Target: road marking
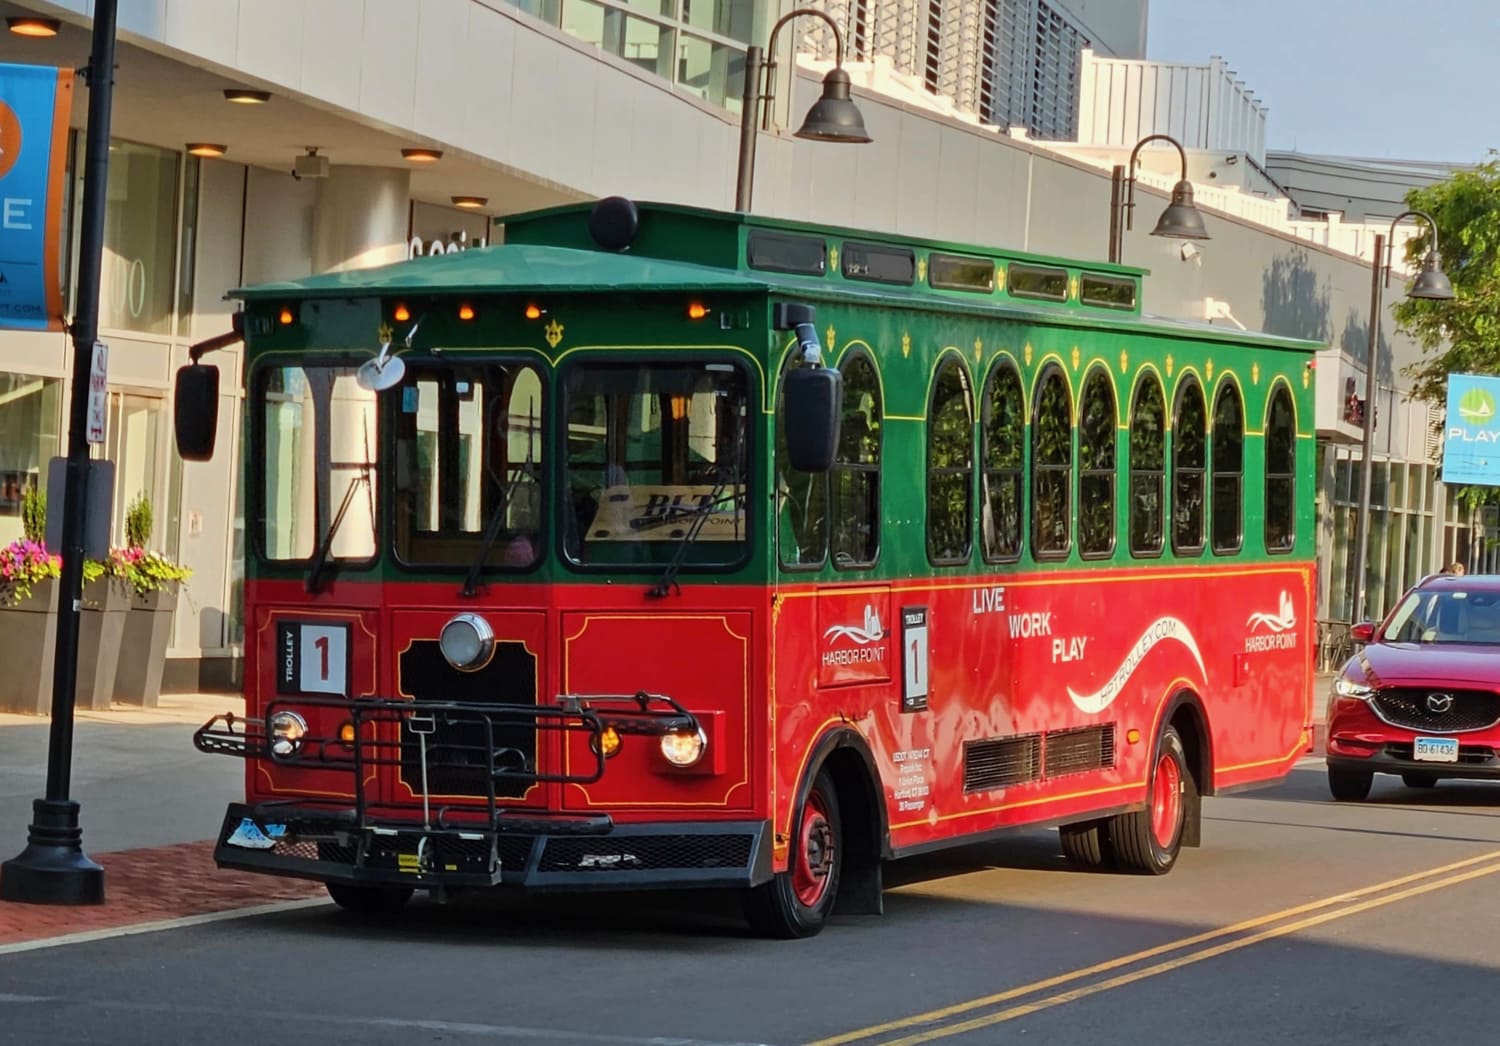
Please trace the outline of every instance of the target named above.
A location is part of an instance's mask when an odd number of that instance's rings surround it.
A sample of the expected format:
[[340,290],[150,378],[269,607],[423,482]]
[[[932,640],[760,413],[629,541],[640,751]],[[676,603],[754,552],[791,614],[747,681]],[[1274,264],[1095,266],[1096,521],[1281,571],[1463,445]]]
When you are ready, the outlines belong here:
[[[883,1042],[881,1046],[907,1046],[997,1023],[1161,973],[1255,943],[1463,881],[1500,872],[1500,850],[1263,915],[1222,928],[1204,932],[994,994],[811,1042],[806,1046],[839,1046],[920,1025],[928,1025],[970,1012],[1045,991],[1165,955],[1243,933],[1337,905],[1360,903],[1205,949],[1137,971],[994,1014],[912,1036]],[[1498,863],[1366,902],[1363,898],[1488,862]]]
[[212,923],[292,911],[315,906],[326,906],[332,903],[325,896],[301,900],[275,903],[232,910],[82,932],[0,945],[0,956],[141,934],[151,933]]

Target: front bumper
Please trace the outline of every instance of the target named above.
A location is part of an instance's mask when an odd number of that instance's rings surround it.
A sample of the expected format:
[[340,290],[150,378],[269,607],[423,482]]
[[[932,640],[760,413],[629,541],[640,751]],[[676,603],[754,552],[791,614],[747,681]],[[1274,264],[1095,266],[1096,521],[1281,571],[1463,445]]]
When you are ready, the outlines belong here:
[[[1329,768],[1393,774],[1425,774],[1447,779],[1500,779],[1500,728],[1454,732],[1425,731],[1396,726],[1381,719],[1365,700],[1334,696],[1330,701],[1327,719],[1326,760]],[[1433,736],[1457,739],[1458,759],[1455,763],[1413,759],[1415,738]]]
[[325,882],[412,887],[433,890],[511,886],[539,889],[643,889],[669,887],[748,887],[772,878],[770,821],[615,824],[607,817],[571,817],[500,811],[492,821],[425,826],[419,821],[361,820],[354,809],[321,808],[283,803],[229,805],[214,851],[218,866]]

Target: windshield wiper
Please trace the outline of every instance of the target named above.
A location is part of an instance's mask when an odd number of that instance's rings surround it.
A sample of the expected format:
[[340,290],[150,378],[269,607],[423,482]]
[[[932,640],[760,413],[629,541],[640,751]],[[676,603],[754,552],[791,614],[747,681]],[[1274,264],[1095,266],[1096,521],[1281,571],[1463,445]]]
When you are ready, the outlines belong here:
[[459,595],[464,598],[472,598],[480,592],[480,579],[485,565],[502,528],[509,503],[513,493],[523,476],[518,475],[500,489],[498,500],[482,535],[478,554],[471,563],[460,590]]
[[[648,588],[646,595],[652,599],[664,598],[674,591],[681,593],[676,577],[684,561],[687,550],[698,538],[706,522],[724,501],[740,502],[745,494],[745,480],[743,473],[745,419],[741,413],[734,443],[731,467],[719,467],[717,481],[710,493],[696,508],[665,513],[661,522],[654,521],[642,527],[660,525],[690,514],[693,518],[686,533],[681,537],[672,557],[659,580]],[[738,492],[726,499],[725,492],[732,482],[738,487]],[[738,534],[738,516],[735,528]]]
[[331,546],[352,502],[356,488],[362,484],[369,485],[368,468],[364,468],[347,486],[345,495],[330,525],[310,562],[309,573],[306,583],[306,590],[311,594],[316,594],[320,588],[320,581],[331,552]]

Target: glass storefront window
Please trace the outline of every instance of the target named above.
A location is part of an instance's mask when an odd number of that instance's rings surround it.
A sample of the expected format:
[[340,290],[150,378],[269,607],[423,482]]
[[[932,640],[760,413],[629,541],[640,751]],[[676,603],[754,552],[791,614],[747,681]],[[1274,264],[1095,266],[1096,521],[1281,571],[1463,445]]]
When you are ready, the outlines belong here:
[[749,44],[754,24],[754,4],[749,0],[683,0],[682,22],[696,29]]
[[623,58],[648,72],[666,79],[672,79],[675,30],[666,25],[629,15],[625,11],[588,0],[565,0],[562,27],[567,33],[596,46],[607,53]]
[[[113,141],[110,146],[99,314],[99,327],[165,335],[172,334],[176,272],[178,175],[180,154],[129,142]],[[75,199],[82,200],[81,175],[75,166]],[[73,253],[76,274],[77,243]]]
[[20,509],[21,498],[28,489],[45,487],[47,464],[51,458],[60,454],[60,429],[62,384],[61,380],[0,372],[0,545],[23,537]]
[[731,45],[711,41],[683,33],[679,38],[677,69],[678,84],[685,90],[707,101],[731,112],[738,113],[742,105],[745,60],[744,51]]

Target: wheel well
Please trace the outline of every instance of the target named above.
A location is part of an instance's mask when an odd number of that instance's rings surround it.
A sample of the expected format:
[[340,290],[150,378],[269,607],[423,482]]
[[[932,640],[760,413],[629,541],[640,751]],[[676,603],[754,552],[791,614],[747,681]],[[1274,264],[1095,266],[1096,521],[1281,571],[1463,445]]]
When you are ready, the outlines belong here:
[[836,911],[848,914],[880,914],[882,906],[882,887],[881,864],[886,848],[886,834],[883,813],[866,755],[852,745],[843,745],[830,751],[822,766],[834,785],[842,826],[844,859]]
[[1177,731],[1181,739],[1191,773],[1200,795],[1213,795],[1213,782],[1211,749],[1205,716],[1196,695],[1185,692],[1177,696],[1169,722]]

